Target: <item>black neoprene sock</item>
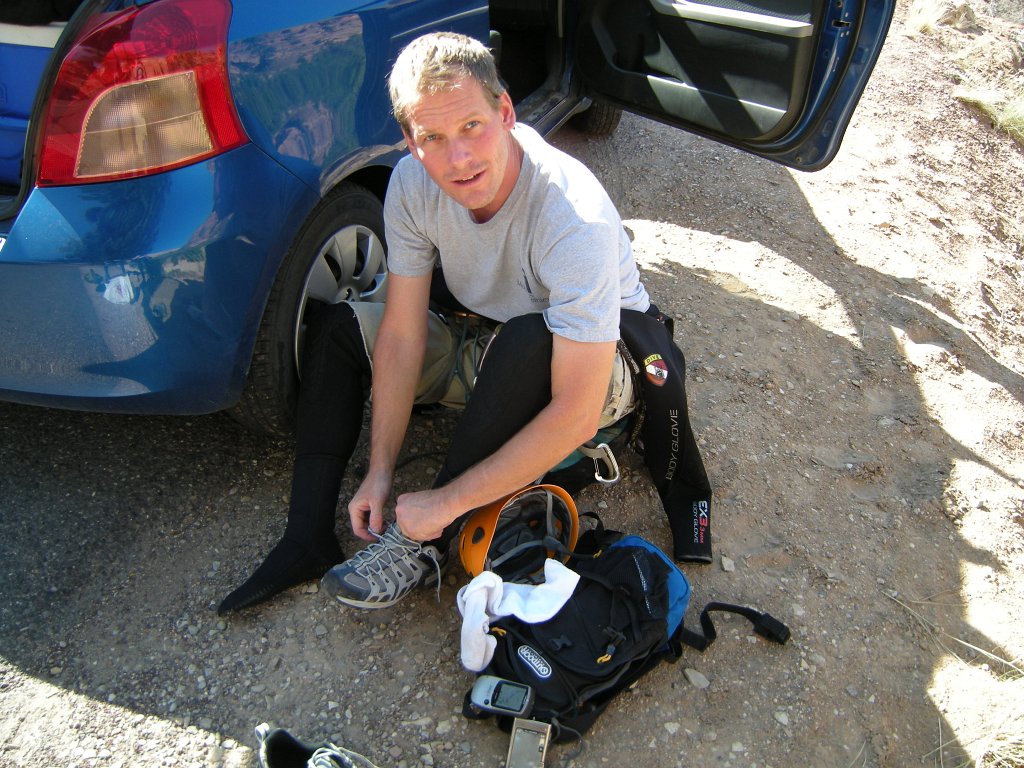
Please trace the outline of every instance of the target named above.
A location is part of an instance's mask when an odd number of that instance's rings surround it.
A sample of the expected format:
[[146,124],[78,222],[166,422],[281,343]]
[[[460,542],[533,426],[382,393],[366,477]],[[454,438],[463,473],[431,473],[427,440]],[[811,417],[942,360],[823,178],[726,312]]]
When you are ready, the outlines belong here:
[[296,421],[296,450],[287,525],[283,537],[251,576],[224,599],[218,608],[220,614],[258,604],[297,584],[323,576],[329,568],[346,559],[334,533],[336,511],[343,473],[356,445],[361,430],[366,387],[369,379],[370,364],[358,325],[351,307],[343,304],[316,308],[315,321],[308,329]]
[[307,581],[320,578],[334,565],[343,561],[344,555],[337,541],[330,542],[336,553],[332,556],[323,556],[313,553],[302,545],[284,537],[271,551],[263,562],[245,582],[225,597],[218,608],[218,614],[244,609],[266,601],[287,589]]
[[322,577],[330,567],[343,561],[345,557],[334,533],[335,513],[343,468],[336,456],[313,455],[296,457],[292,486],[292,493],[287,525],[283,537],[249,578],[223,600],[218,609],[219,614],[256,605],[297,584]]

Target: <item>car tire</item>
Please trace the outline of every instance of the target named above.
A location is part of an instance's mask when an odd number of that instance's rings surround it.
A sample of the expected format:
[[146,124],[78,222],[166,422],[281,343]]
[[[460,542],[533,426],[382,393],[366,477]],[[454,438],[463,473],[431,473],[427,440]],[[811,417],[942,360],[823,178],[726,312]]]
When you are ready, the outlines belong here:
[[574,115],[569,121],[570,126],[584,134],[597,137],[604,137],[612,135],[618,127],[622,113],[621,109],[607,102],[594,101],[588,109]]
[[307,302],[314,298],[329,304],[344,301],[383,301],[386,291],[387,269],[382,202],[366,188],[344,181],[316,207],[303,226],[280,267],[265,308],[248,374],[246,389],[230,415],[252,431],[283,437],[292,434],[299,382],[298,365],[304,331],[304,318]]

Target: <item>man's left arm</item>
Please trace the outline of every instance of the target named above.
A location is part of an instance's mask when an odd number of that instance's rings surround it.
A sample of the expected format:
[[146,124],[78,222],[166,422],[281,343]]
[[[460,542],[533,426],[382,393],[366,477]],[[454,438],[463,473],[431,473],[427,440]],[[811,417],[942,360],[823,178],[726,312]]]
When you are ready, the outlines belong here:
[[605,403],[616,347],[616,342],[577,342],[555,334],[553,338],[552,361],[552,399],[543,410],[499,450],[441,488],[400,495],[397,500],[396,516],[403,532],[412,539],[423,541],[438,537],[447,525],[467,512],[517,490],[539,478],[597,432],[600,416]]

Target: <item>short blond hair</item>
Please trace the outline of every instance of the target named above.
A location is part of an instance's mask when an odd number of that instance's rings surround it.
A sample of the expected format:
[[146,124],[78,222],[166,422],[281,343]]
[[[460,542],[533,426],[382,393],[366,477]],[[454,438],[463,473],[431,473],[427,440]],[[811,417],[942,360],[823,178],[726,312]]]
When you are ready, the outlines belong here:
[[483,44],[471,37],[451,32],[438,32],[422,36],[409,43],[400,53],[388,78],[388,88],[394,117],[403,129],[408,131],[411,110],[422,96],[456,89],[459,82],[469,77],[477,81],[490,101],[497,109],[501,95],[507,91],[499,78],[493,56]]

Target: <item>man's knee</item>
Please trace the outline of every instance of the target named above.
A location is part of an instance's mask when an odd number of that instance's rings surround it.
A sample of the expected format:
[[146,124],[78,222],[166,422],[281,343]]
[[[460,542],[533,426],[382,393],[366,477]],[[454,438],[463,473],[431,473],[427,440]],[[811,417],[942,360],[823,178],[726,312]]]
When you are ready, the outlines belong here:
[[539,313],[514,318],[503,325],[486,352],[470,400],[478,408],[487,403],[485,409],[496,408],[509,414],[517,413],[513,418],[522,421],[517,428],[524,426],[551,398],[551,361],[553,342],[551,334]]
[[511,374],[531,369],[533,363],[541,363],[549,373],[553,342],[551,333],[548,329],[540,312],[516,317],[503,324],[485,358],[481,372],[491,367],[490,374],[497,366],[506,370]]
[[333,304],[318,304],[311,316],[307,311],[307,325],[302,347],[300,371],[301,389],[307,397],[330,396],[339,384],[339,377],[355,376],[367,387],[371,370],[371,365],[362,337],[358,317],[351,306],[345,303]]
[[502,327],[501,333],[507,333],[511,337],[525,340],[546,338],[550,345],[551,333],[548,329],[541,313],[532,313],[515,317],[506,322]]
[[358,320],[351,306],[347,303],[327,304],[312,300],[307,306],[304,318],[306,327],[303,343],[304,354],[313,354],[332,344],[337,344],[338,340],[358,335]]

